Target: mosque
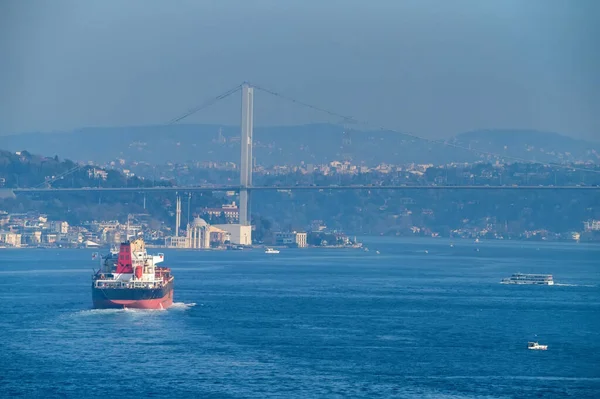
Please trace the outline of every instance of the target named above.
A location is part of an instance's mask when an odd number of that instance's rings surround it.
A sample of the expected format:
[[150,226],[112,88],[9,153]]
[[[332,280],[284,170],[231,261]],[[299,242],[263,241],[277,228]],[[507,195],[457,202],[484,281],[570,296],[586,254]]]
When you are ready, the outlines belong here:
[[177,196],[176,209],[176,220],[175,235],[165,239],[165,246],[169,248],[194,249],[206,249],[223,245],[227,240],[233,244],[251,245],[251,226],[241,226],[238,224],[209,225],[206,221],[199,217],[195,217],[187,226],[185,235],[180,235],[181,213],[181,200]]
[[203,219],[196,217],[192,222],[187,225],[186,231],[186,235],[167,237],[164,244],[169,248],[202,249],[207,249],[215,246],[219,246],[229,240],[229,234],[224,230],[210,225]]

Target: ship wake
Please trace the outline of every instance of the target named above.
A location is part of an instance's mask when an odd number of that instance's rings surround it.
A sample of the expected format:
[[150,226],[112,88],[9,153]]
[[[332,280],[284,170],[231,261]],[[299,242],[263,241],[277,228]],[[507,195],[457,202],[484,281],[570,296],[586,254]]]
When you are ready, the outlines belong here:
[[91,309],[81,310],[75,313],[82,316],[92,316],[107,315],[129,313],[143,314],[154,313],[160,313],[172,310],[178,311],[182,311],[190,309],[196,306],[198,304],[194,303],[174,302],[169,308],[163,309],[149,309],[127,308],[127,307],[120,309]]
[[196,303],[190,303],[178,302],[174,302],[169,308],[169,310],[186,310],[191,309],[191,308],[196,306]]
[[143,314],[158,313],[163,312],[167,309],[148,309],[126,308],[120,309],[91,309],[78,311],[77,314],[83,316],[101,316],[105,315],[126,314]]
[[577,284],[558,283],[555,283],[554,286],[573,287],[585,287],[592,288],[597,286],[595,285]]

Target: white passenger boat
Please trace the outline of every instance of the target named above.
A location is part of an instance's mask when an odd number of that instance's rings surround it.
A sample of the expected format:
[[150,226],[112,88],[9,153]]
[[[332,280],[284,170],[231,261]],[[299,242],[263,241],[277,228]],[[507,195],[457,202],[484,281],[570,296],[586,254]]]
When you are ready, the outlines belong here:
[[265,253],[268,254],[279,254],[280,252],[279,250],[272,248],[266,248]]
[[545,345],[541,345],[537,342],[528,342],[528,349],[531,350],[547,350],[549,346]]
[[553,277],[552,275],[538,274],[527,274],[517,273],[508,278],[504,278],[501,282],[503,284],[516,284],[539,285],[554,285]]

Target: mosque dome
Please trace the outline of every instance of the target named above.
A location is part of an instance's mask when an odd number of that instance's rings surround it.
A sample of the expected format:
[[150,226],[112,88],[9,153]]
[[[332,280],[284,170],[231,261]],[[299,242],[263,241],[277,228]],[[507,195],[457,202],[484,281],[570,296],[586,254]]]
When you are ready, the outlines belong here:
[[208,226],[208,223],[204,220],[199,217],[197,217],[193,220],[192,225],[192,227],[196,228],[197,227],[204,227]]

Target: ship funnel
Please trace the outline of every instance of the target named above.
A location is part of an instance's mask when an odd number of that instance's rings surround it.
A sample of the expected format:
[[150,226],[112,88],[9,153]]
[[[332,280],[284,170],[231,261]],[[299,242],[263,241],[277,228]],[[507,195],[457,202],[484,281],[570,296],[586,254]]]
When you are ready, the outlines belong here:
[[133,273],[132,265],[131,244],[129,243],[122,243],[120,247],[119,255],[116,272],[120,274],[121,273]]

